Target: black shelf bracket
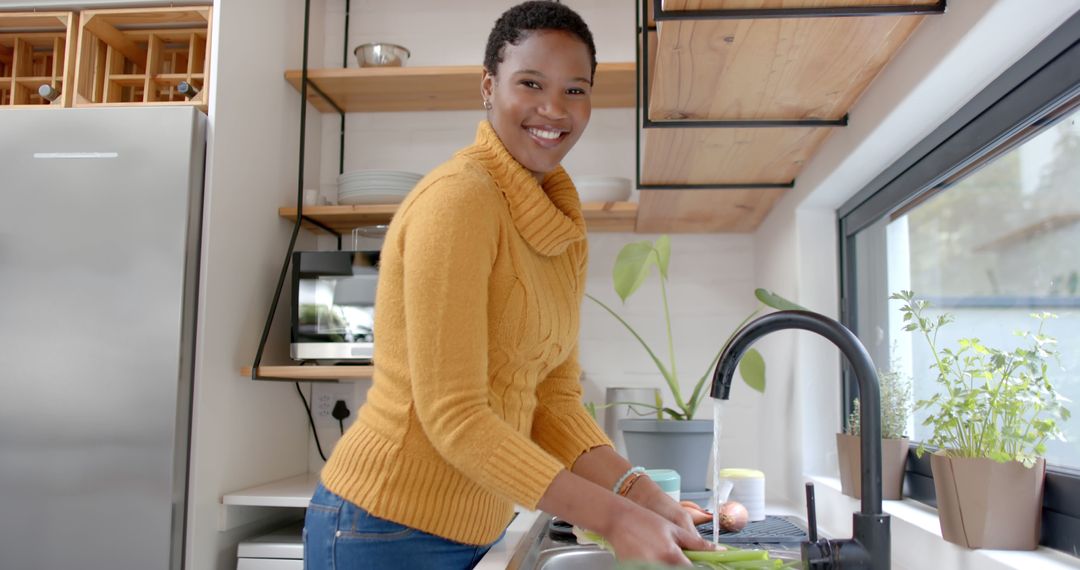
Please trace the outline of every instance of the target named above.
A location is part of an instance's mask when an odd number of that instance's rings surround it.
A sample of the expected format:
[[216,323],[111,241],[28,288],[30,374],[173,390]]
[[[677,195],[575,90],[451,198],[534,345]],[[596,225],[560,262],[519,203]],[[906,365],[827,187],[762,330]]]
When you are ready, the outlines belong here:
[[302,220],[312,224],[332,235],[336,237],[338,241],[338,249],[341,250],[341,234],[332,228],[315,219],[308,216],[301,216]]
[[838,119],[784,119],[740,120],[673,120],[655,121],[645,117],[642,126],[647,129],[656,128],[690,129],[695,128],[779,128],[802,127],[842,127],[848,125],[848,115],[846,114]]
[[[296,205],[297,211],[286,253],[260,338],[259,344],[252,365],[251,380],[283,380],[284,378],[260,375],[259,370],[278,304],[289,269],[297,238],[302,225],[305,220],[329,232],[337,237],[338,250],[341,250],[341,235],[324,224],[303,214],[303,199],[305,166],[308,89],[312,89],[321,97],[330,103],[341,116],[341,148],[339,162],[339,172],[343,171],[345,134],[345,112],[314,84],[309,81],[309,47],[311,0],[305,0],[302,66],[300,96],[300,119]],[[347,66],[348,23],[351,0],[346,0],[346,9],[343,66]]]
[[793,180],[789,182],[765,183],[726,183],[660,184],[640,183],[636,186],[641,190],[726,190],[769,189],[785,189],[794,187],[795,181]]
[[748,19],[817,18],[892,16],[908,16],[945,13],[947,6],[946,0],[939,0],[933,4],[915,5],[904,5],[900,4],[888,5],[822,7],[788,8],[724,9],[679,11],[670,11],[662,9],[662,0],[654,0],[654,21]]

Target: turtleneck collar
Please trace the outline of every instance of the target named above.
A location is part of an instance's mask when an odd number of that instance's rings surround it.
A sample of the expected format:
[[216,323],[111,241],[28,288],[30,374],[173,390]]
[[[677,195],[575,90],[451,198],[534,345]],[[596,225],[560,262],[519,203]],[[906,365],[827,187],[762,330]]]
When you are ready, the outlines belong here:
[[541,184],[533,174],[511,156],[487,120],[480,122],[474,144],[459,153],[477,161],[488,171],[507,200],[510,214],[518,231],[534,250],[545,256],[554,256],[563,253],[569,245],[586,238],[586,229],[577,192],[570,178],[561,166],[546,175]]

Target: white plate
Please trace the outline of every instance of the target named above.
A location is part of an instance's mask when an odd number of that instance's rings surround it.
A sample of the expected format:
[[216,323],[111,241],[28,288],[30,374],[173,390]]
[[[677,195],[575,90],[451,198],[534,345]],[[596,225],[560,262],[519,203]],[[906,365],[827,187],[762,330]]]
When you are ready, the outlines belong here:
[[339,183],[348,180],[375,179],[387,179],[404,180],[419,181],[423,176],[420,174],[408,172],[388,171],[355,171],[339,175],[337,179]]
[[376,187],[340,190],[337,196],[367,195],[374,194],[384,194],[407,195],[410,191],[410,189],[386,186],[374,186]]
[[402,194],[360,194],[340,197],[339,196],[338,203],[344,205],[362,205],[385,204],[397,204],[403,201],[406,196]]

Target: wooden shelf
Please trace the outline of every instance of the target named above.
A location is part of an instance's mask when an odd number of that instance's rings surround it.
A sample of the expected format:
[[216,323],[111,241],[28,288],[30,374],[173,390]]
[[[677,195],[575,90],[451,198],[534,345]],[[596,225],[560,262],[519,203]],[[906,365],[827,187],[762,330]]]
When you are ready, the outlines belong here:
[[752,233],[787,190],[782,188],[772,189],[697,190],[642,190],[640,194],[641,207],[637,223],[637,232],[642,233]]
[[[329,366],[309,366],[288,365],[284,366],[259,366],[259,375],[269,380],[305,381],[324,380],[366,380],[372,378],[374,367],[369,365]],[[250,366],[244,366],[240,371],[243,376],[250,377],[252,370]]]
[[[353,228],[367,225],[388,224],[398,205],[339,205],[337,206],[310,206],[304,208],[304,217],[313,219],[343,235],[348,235]],[[582,209],[589,230],[601,232],[634,232],[636,227],[638,204],[631,202],[598,202],[582,204]],[[281,217],[295,222],[297,209],[293,207],[283,207],[278,209]],[[323,229],[305,220],[304,227],[316,233],[325,233]]]
[[[661,22],[656,69],[652,76],[649,115],[652,120],[691,119],[750,120],[767,119],[839,119],[845,114],[920,23],[924,16],[902,16],[705,20]],[[732,8],[731,2],[712,0],[666,0],[664,7],[670,10],[692,10]],[[844,0],[842,6],[878,5],[878,0]],[[921,0],[910,0],[896,4],[930,4]],[[784,2],[783,7],[795,7],[795,2]]]
[[[657,35],[649,40],[650,55],[648,117],[654,121],[765,121],[838,120],[844,118],[865,90],[923,20],[922,14],[896,16],[672,20],[659,22]],[[793,181],[831,133],[832,127],[762,125],[755,128],[647,128],[641,138],[642,183],[648,184],[787,184]],[[762,189],[641,191],[637,229],[641,232],[753,232],[785,191],[779,187]],[[880,5],[884,0],[664,0],[664,10],[679,11],[797,8],[813,8],[825,5],[854,7]],[[929,5],[934,0],[899,0],[890,4]]]
[[[336,112],[333,106],[319,94],[319,90],[346,112],[424,111],[445,110],[481,110],[479,89],[482,67],[478,65],[462,66],[356,68],[318,69],[308,71],[309,83],[318,89],[309,89],[308,99],[320,112]],[[598,63],[592,100],[594,108],[631,108],[635,106],[636,64],[631,63]],[[290,70],[285,73],[285,79],[299,91],[301,80],[301,70]]]

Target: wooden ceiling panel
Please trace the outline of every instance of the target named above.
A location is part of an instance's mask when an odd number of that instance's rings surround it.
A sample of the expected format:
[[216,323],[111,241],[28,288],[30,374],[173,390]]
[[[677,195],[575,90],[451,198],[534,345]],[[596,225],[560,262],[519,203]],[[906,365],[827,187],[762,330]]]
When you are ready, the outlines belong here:
[[[847,113],[865,89],[922,20],[921,16],[877,16],[869,17],[683,21],[661,22],[656,70],[651,79],[650,116],[652,120],[705,119],[745,120],[758,119],[839,119]],[[704,1],[685,0],[686,4],[699,5]]]
[[752,190],[641,190],[636,231],[640,233],[698,233],[729,232],[744,233],[753,232],[784,193],[786,189],[756,189]]
[[643,163],[642,182],[648,184],[700,184],[787,183],[795,178],[805,161],[810,158],[831,131],[827,128],[706,129],[654,129],[646,129],[643,135]]

